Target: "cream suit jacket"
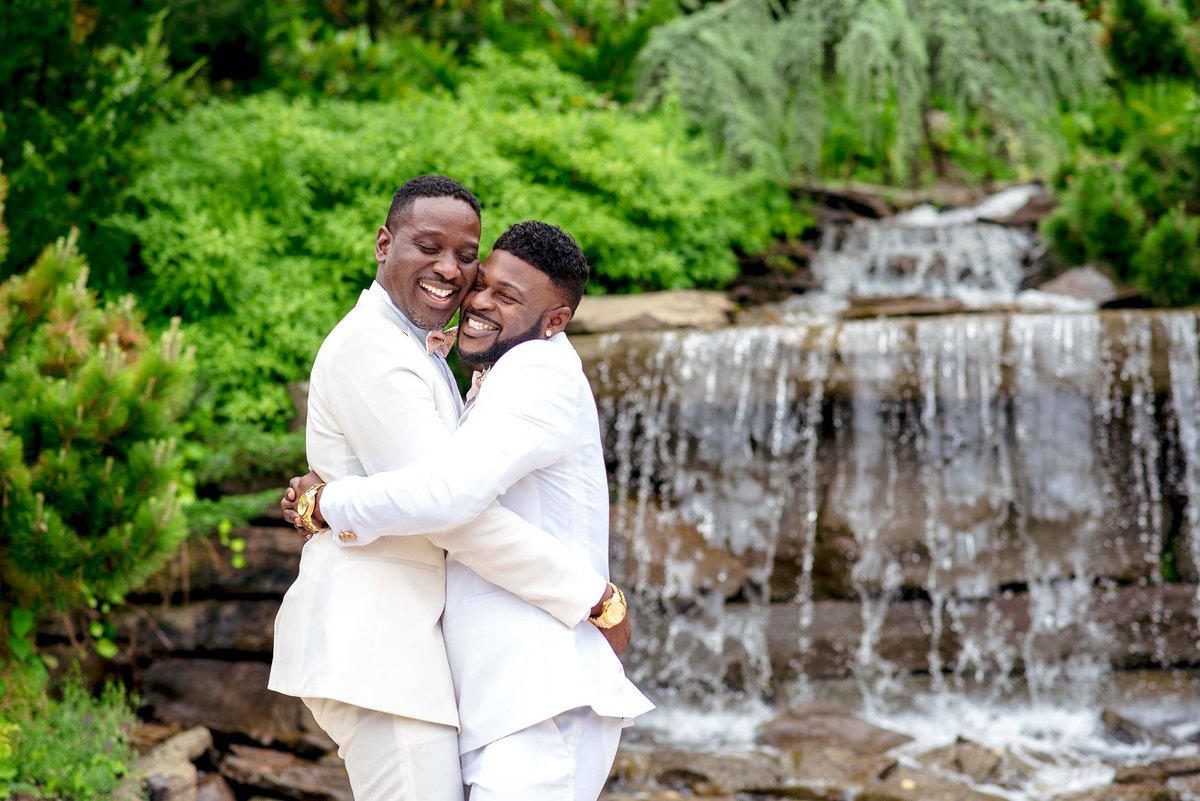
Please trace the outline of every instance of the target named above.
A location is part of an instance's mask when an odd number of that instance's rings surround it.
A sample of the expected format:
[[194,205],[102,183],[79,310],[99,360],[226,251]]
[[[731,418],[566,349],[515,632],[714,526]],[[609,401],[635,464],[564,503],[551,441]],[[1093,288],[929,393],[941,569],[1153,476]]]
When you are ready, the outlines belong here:
[[[504,505],[587,557],[598,571],[608,574],[609,495],[595,401],[577,355],[564,333],[521,344],[506,353],[489,372],[453,441],[453,446],[402,470],[330,484],[322,498],[322,512],[332,522],[356,532],[368,548],[397,538],[390,533],[441,528],[467,521],[499,496]],[[621,664],[598,630],[589,624],[568,630],[548,615],[498,586],[452,557],[448,562],[445,635],[458,696],[461,721],[460,747],[464,753],[573,708],[589,707],[602,716],[630,718],[650,710],[653,706],[625,676]],[[349,543],[341,546],[348,554],[360,549]]]
[[[289,695],[332,699],[401,716],[458,726],[455,697],[441,626],[445,597],[445,549],[464,563],[546,610],[547,618],[568,634],[603,593],[605,578],[585,557],[495,503],[467,526],[430,535],[388,537],[361,549],[339,549],[329,534],[316,535],[304,545],[298,577],[285,596],[276,620],[270,689]],[[462,403],[377,283],[372,286],[322,343],[311,373],[306,445],[309,465],[326,479],[365,475],[406,466],[448,447],[451,429],[456,428]]]

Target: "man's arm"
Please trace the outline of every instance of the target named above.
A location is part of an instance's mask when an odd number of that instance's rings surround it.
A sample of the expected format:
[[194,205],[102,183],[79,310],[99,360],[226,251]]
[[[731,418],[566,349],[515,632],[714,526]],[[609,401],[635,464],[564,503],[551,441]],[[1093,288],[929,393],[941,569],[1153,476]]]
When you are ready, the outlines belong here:
[[332,482],[320,491],[318,507],[320,515],[335,531],[353,531],[358,537],[346,546],[366,545],[381,536],[423,533],[451,528],[473,519],[501,494],[527,474],[554,462],[572,444],[576,395],[574,382],[552,363],[547,364],[534,348],[551,346],[532,343],[508,353],[491,373],[468,419],[450,437],[450,447],[424,454],[419,461],[397,470]]
[[[351,447],[368,474],[399,468],[431,453],[445,453],[450,446],[450,434],[437,411],[433,393],[411,365],[419,355],[408,352],[412,345],[395,336],[381,337],[377,330],[365,329],[348,338],[337,352],[329,370],[327,394]],[[430,539],[478,574],[572,626],[582,621],[608,590],[606,578],[600,575],[584,556],[495,503],[470,526],[440,532]]]

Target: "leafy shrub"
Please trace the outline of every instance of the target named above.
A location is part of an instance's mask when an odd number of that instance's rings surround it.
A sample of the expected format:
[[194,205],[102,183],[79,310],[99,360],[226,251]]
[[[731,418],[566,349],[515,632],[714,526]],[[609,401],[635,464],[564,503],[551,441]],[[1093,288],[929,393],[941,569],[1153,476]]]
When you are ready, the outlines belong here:
[[[66,680],[56,701],[44,697],[9,699],[0,715],[0,775],[10,774],[6,783],[12,791],[36,798],[64,798],[73,801],[107,801],[135,763],[135,754],[129,740],[136,719],[125,692],[117,685],[108,685],[98,698],[92,696],[77,676]],[[7,745],[9,759],[4,759]],[[4,725],[6,715],[10,722]]]
[[1143,243],[1132,263],[1134,277],[1150,299],[1161,305],[1183,305],[1200,300],[1200,217],[1188,215],[1182,208],[1175,208],[1160,218],[1147,234]]
[[1051,240],[1057,243],[1063,256],[1072,263],[1103,262],[1112,265],[1121,265],[1124,272],[1137,251],[1140,237],[1146,226],[1146,215],[1130,189],[1127,177],[1108,164],[1100,164],[1081,168],[1065,180],[1065,192],[1060,197],[1060,206],[1047,221],[1045,230]]
[[622,100],[631,98],[636,78],[638,56],[656,27],[680,15],[680,0],[575,0],[503,2],[492,0],[492,13],[483,17],[486,39],[510,53],[519,53],[533,50],[543,50],[563,69],[584,78],[601,91]]
[[1075,2],[1056,0],[1034,4],[1018,0],[887,0],[799,0],[787,4],[769,0],[729,0],[657,27],[643,53],[643,97],[658,104],[676,94],[687,113],[728,155],[785,183],[820,170],[840,170],[841,162],[820,163],[822,143],[835,113],[843,116],[841,131],[855,130],[856,149],[873,165],[886,165],[885,179],[902,180],[917,176],[923,147],[936,156],[940,142],[928,134],[928,112],[938,108],[972,121],[969,130],[1004,156],[1034,163],[1053,151],[1055,124],[1061,105],[1076,103],[1101,89],[1105,68],[1089,26]]
[[271,94],[195,107],[180,122],[159,128],[148,142],[152,164],[131,187],[129,210],[111,223],[140,242],[141,279],[133,285],[152,315],[181,315],[198,350],[204,384],[201,401],[221,425],[232,422],[282,430],[293,414],[285,383],[303,377],[321,339],[374,275],[373,242],[396,186],[413,175],[437,171],[453,175],[477,192],[485,206],[484,244],[513,222],[537,217],[560,225],[577,236],[596,271],[593,292],[721,285],[737,274],[737,253],[763,250],[775,235],[796,235],[808,220],[796,211],[787,193],[752,175],[725,175],[707,154],[706,143],[685,133],[685,121],[669,109],[642,116],[619,110],[579,78],[557,69],[544,54],[513,57],[485,48],[477,65],[465,71],[456,95],[437,93],[385,103],[350,103],[332,100],[290,100]]
[[1043,224],[1042,231],[1062,261],[1073,264],[1089,261],[1106,264],[1121,278],[1132,283],[1156,302],[1174,306],[1200,301],[1200,286],[1196,282],[1196,228],[1200,213],[1200,96],[1192,84],[1159,82],[1130,87],[1124,98],[1114,98],[1086,112],[1071,115],[1064,126],[1075,153],[1056,179],[1059,207]]
[[281,26],[278,35],[282,41],[272,50],[270,70],[275,88],[288,94],[336,97],[344,99],[377,100],[395,99],[419,90],[455,86],[460,62],[456,46],[405,34],[389,33],[374,34],[364,25],[348,29],[332,29],[317,21],[294,17]]
[[1105,26],[1105,42],[1110,61],[1121,75],[1131,80],[1168,76],[1187,79],[1197,78],[1197,68],[1200,64],[1200,52],[1194,50],[1195,44],[1188,41],[1188,10],[1174,0],[1106,0],[1102,5],[1102,16]]
[[92,222],[109,214],[135,166],[141,131],[181,102],[188,73],[172,75],[162,37],[162,16],[151,19],[142,12],[137,35],[126,45],[112,41],[127,34],[111,30],[115,16],[75,9],[75,4],[22,1],[0,5],[0,85],[7,87],[0,95],[0,155],[11,186],[7,220],[12,232],[10,258],[0,268],[0,279],[27,267],[43,244],[66,234],[73,225],[83,227],[99,284],[108,285],[109,271],[123,258],[128,245],[91,228]]
[[[415,3],[408,0],[379,0],[331,3],[314,0],[300,0],[294,18],[304,20],[299,26],[322,34],[306,36],[320,41],[314,49],[326,66],[335,66],[334,72],[348,79],[349,91],[360,97],[359,77],[365,74],[367,85],[378,79],[392,87],[427,86],[429,55],[438,65],[487,43],[513,55],[534,49],[546,53],[560,68],[584,78],[600,91],[626,100],[632,88],[637,57],[654,27],[679,15],[684,4],[676,0],[440,0],[436,3]],[[397,75],[393,82],[377,67],[385,60],[394,63]],[[440,68],[434,70],[438,82],[450,85],[454,79]],[[283,45],[276,55],[288,60],[296,48]],[[417,63],[405,63],[394,56],[413,55]],[[360,73],[344,67],[355,62],[366,68]]]
[[47,249],[29,271],[0,285],[0,496],[0,608],[69,607],[90,598],[117,600],[157,570],[187,532],[179,509],[186,487],[179,486],[182,464],[174,445],[182,432],[177,422],[189,397],[190,359],[182,351],[180,333],[173,327],[155,339],[146,334],[130,297],[101,307],[86,286],[87,271],[72,236]]

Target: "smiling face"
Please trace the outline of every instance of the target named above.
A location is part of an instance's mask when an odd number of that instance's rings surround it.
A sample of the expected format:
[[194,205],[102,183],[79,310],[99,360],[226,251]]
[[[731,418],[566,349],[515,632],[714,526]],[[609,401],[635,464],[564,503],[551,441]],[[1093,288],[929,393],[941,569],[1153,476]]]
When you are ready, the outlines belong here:
[[474,282],[478,263],[480,218],[466,202],[450,197],[422,198],[415,199],[406,217],[394,233],[382,226],[377,233],[376,256],[378,267],[376,278],[396,304],[418,328],[429,330],[444,327]]
[[571,317],[571,309],[564,305],[562,295],[546,274],[505,250],[496,250],[479,266],[475,283],[463,302],[458,338],[459,355],[465,362],[478,366],[490,366],[516,344],[560,332]]

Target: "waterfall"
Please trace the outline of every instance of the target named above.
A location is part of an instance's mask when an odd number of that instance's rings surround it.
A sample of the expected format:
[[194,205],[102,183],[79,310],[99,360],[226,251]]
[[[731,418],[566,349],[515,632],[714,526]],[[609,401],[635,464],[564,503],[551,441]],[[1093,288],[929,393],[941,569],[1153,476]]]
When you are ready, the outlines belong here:
[[631,656],[630,673],[662,703],[696,709],[773,708],[811,693],[814,680],[852,679],[866,707],[886,705],[903,692],[898,677],[929,672],[933,689],[976,689],[997,697],[1011,694],[1017,674],[1029,699],[1087,697],[1112,667],[1163,667],[1195,661],[1200,553],[1200,367],[1196,311],[983,315],[861,321],[822,320],[708,332],[615,335],[601,338],[586,357],[600,404],[614,486],[614,574],[636,589],[638,640],[654,645]]
[[825,293],[839,297],[897,297],[914,296],[958,299],[970,305],[1014,301],[1027,268],[1037,251],[1037,238],[1025,230],[1002,226],[986,221],[1013,213],[1039,191],[1036,187],[1023,186],[1004,191],[973,207],[942,212],[925,205],[882,222],[864,221],[828,228],[811,266]]

